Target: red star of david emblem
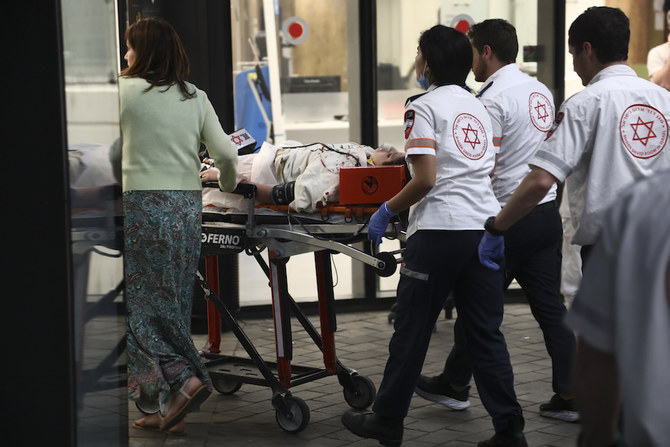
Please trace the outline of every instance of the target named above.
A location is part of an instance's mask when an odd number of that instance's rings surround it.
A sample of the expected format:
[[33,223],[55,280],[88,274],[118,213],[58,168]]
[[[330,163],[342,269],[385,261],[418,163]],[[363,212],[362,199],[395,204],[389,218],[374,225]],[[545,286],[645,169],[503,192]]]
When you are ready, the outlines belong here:
[[[634,131],[633,141],[639,141],[645,146],[646,146],[650,138],[656,138],[656,135],[653,131],[653,121],[645,122],[638,116],[637,122],[631,125]],[[647,129],[647,136],[642,136],[638,133],[639,129],[641,133],[645,130],[639,128],[641,126]]]
[[[474,150],[477,144],[480,144],[480,141],[478,137],[478,131],[472,128],[470,124],[468,123],[467,127],[461,129],[464,131],[465,137],[464,142],[472,145],[472,149]],[[471,139],[471,135],[473,135],[475,139]]]
[[543,121],[545,121],[548,116],[549,116],[546,110],[546,105],[538,102],[536,106],[534,107],[536,111],[538,114],[538,118],[542,120]]
[[241,136],[236,135],[231,137],[231,141],[236,145],[240,145],[241,144],[243,140],[241,137]]

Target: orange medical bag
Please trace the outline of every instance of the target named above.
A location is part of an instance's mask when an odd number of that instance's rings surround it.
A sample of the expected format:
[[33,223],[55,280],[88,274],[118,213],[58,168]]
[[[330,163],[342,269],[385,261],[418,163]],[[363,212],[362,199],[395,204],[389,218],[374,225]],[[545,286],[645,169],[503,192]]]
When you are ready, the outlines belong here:
[[339,174],[340,178],[339,199],[339,204],[380,204],[389,199],[402,189],[406,182],[405,165],[384,165],[382,166],[352,167],[345,167],[341,168]]

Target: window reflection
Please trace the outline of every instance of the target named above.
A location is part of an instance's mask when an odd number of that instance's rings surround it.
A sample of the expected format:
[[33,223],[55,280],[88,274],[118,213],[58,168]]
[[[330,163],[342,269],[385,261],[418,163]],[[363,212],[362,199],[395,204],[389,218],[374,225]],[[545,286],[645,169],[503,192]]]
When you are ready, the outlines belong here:
[[[263,141],[267,124],[263,112],[273,122],[276,129],[281,128],[286,132],[278,135],[278,142],[288,139],[308,143],[320,141],[335,143],[349,141],[348,106],[347,92],[350,68],[348,64],[349,41],[347,35],[348,2],[341,0],[322,1],[316,2],[308,0],[280,0],[275,2],[265,2],[258,0],[242,1],[233,1],[233,52],[235,75],[235,94],[236,128],[243,127],[250,131],[257,141]],[[271,111],[262,87],[263,80],[266,86],[271,86],[273,73],[268,64],[273,49],[267,45],[268,30],[273,29],[277,40],[278,82],[281,91],[280,106]],[[274,23],[265,24],[263,6],[267,3],[274,4]],[[255,85],[259,98],[252,92]]]
[[86,1],[82,0],[62,0],[63,37],[65,72],[66,84],[95,84],[116,83],[117,74],[115,26],[115,2],[111,0]]
[[62,0],[64,62],[71,208],[72,266],[77,405],[77,432],[78,446],[127,445],[128,408],[125,381],[125,312],[122,301],[122,278],[121,236],[117,219],[120,214],[120,188],[113,177],[108,157],[109,147],[119,134],[117,72],[116,3],[112,1]]

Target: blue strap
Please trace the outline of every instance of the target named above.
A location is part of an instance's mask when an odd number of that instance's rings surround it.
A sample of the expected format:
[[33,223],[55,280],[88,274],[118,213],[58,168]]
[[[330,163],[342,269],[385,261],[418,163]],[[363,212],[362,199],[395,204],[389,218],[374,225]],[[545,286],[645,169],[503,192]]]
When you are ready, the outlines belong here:
[[479,92],[475,97],[478,98],[482,96],[484,92],[492,86],[494,81],[490,81],[483,89],[482,88]]

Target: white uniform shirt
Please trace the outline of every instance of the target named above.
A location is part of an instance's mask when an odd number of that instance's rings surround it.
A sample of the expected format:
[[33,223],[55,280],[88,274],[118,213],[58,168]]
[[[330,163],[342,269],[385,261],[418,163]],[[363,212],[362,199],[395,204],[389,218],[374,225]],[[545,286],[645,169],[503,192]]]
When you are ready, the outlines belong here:
[[666,42],[653,48],[648,52],[647,60],[647,64],[648,74],[651,77],[652,74],[664,67],[670,57],[670,44]]
[[[498,70],[488,78],[478,96],[486,108],[491,118],[493,130],[493,143],[498,149],[498,157],[492,181],[495,195],[503,207],[508,200],[530,170],[528,162],[541,142],[546,138],[546,132],[550,129],[554,119],[554,104],[552,95],[545,85],[524,73],[515,64],[508,64]],[[555,183],[540,203],[548,202],[556,198],[556,186]]]
[[568,192],[570,210],[577,228],[572,243],[579,245],[588,245],[593,243],[600,228],[603,213],[633,181],[670,167],[670,150],[668,146],[668,119],[670,115],[670,92],[648,81],[638,77],[629,66],[617,64],[601,70],[592,80],[585,89],[566,100],[562,105],[547,138],[541,145],[529,163],[545,170],[562,182],[570,175],[571,186]]
[[[452,85],[437,87],[431,86],[428,91],[406,106],[405,119],[405,150],[407,156],[424,154],[436,157],[436,183],[426,196],[410,208],[408,237],[418,230],[481,230],[487,217],[497,214],[500,208],[492,189],[489,175],[494,166],[491,123],[483,105],[462,87]],[[409,170],[414,175],[412,164],[409,156]]]
[[670,388],[670,294],[670,187],[670,172],[666,172],[633,186],[605,215],[602,233],[585,266],[584,275],[579,291],[566,317],[566,323],[593,347],[615,355],[622,394],[625,440],[628,446],[666,447],[670,438],[670,425],[668,419],[670,408],[667,392]]

